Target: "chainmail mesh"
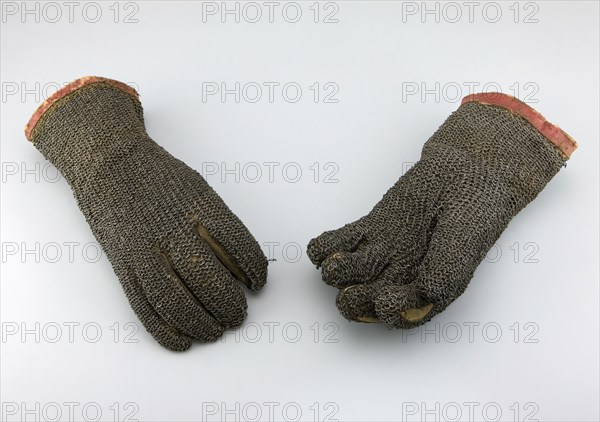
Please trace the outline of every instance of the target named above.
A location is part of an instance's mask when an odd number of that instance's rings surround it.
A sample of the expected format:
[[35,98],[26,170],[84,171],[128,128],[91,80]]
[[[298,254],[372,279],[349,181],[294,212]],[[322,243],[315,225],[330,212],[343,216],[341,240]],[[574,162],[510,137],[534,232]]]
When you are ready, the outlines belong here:
[[[384,322],[390,327],[411,328],[424,323],[443,310],[465,290],[477,267],[513,217],[524,207],[531,202],[566,162],[567,158],[522,117],[502,108],[469,101],[453,113],[424,146],[420,160],[390,189],[368,215],[337,230],[329,231],[310,241],[307,254],[317,268],[322,267],[322,278],[327,284],[340,288],[336,303],[342,315],[349,320],[369,322]],[[426,314],[411,318],[410,311],[424,307]]]
[[92,83],[76,90],[59,100],[43,114],[32,132],[31,139],[38,150],[59,169],[71,187],[77,202],[96,238],[107,255],[133,309],[145,327],[161,345],[171,350],[184,350],[191,346],[191,340],[214,341],[228,328],[239,326],[245,318],[247,309],[246,300],[238,279],[255,291],[266,283],[267,261],[258,243],[243,224],[198,173],[173,157],[146,135],[141,104],[135,97],[107,83]]

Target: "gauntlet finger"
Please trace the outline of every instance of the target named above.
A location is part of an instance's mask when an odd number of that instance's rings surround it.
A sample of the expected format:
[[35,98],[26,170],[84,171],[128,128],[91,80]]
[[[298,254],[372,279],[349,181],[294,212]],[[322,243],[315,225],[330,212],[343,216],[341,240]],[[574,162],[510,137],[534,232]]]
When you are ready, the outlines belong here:
[[352,321],[367,322],[381,322],[377,315],[373,298],[374,286],[367,284],[365,285],[351,285],[339,291],[336,300],[336,305],[341,314],[347,319]]
[[311,262],[319,268],[326,259],[337,252],[351,252],[355,250],[362,239],[363,235],[355,226],[354,222],[339,229],[325,232],[310,241],[307,248],[307,253]]
[[201,341],[214,341],[223,334],[224,328],[207,310],[196,298],[185,284],[174,271],[166,255],[162,255],[162,261],[151,262],[144,265],[140,275],[143,287],[149,301],[157,312],[168,323],[187,335]]
[[190,229],[174,240],[169,256],[174,269],[195,297],[216,320],[227,329],[241,325],[246,316],[247,308],[246,299],[241,285],[221,263],[207,244],[194,232],[194,228],[190,226]]
[[160,345],[172,351],[186,351],[191,345],[191,339],[169,324],[157,313],[148,300],[139,281],[132,273],[126,280],[122,280],[122,286],[132,308],[146,329]]
[[257,241],[241,221],[211,188],[210,201],[205,201],[196,214],[191,214],[190,218],[196,226],[197,234],[212,250],[217,257],[236,279],[254,291],[260,290],[265,284],[267,280],[267,271],[268,261]]
[[386,245],[382,244],[368,245],[361,246],[356,252],[337,252],[325,260],[322,264],[322,275],[323,281],[333,286],[340,287],[361,283],[366,283],[378,276],[389,263],[392,251],[388,249]]
[[423,292],[416,283],[405,285],[392,285],[384,287],[379,291],[375,303],[376,315],[389,326],[399,328],[411,328],[422,324],[430,320],[435,314],[434,305],[423,293]]

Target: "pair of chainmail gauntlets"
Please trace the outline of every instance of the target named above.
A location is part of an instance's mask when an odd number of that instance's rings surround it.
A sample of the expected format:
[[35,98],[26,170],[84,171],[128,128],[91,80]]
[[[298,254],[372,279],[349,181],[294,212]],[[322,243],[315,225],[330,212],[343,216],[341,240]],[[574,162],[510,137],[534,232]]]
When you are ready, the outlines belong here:
[[[84,77],[64,87],[40,105],[26,127],[26,136],[66,178],[83,214],[110,261],[132,307],[150,334],[165,348],[178,351],[189,348],[193,339],[206,342],[219,338],[226,329],[241,325],[248,311],[242,284],[255,291],[263,287],[267,276],[267,260],[255,238],[200,175],[157,145],[145,131],[142,108],[136,91],[121,82],[99,77]],[[347,319],[366,322],[385,322],[389,327],[410,328],[424,323],[451,304],[465,289],[479,263],[513,217],[536,196],[565,163],[577,144],[567,135],[521,101],[502,94],[476,94],[468,97],[424,146],[421,159],[386,194],[368,215],[339,229],[326,232],[309,242],[308,257],[321,270],[324,282],[340,289],[336,306]]]

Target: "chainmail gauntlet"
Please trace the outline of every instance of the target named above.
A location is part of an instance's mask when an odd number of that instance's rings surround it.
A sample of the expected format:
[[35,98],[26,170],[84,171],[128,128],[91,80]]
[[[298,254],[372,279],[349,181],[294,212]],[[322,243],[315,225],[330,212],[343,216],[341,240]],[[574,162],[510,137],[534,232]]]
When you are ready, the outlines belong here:
[[136,92],[123,83],[99,77],[86,77],[69,84],[43,103],[26,126],[26,135],[34,145],[65,177],[94,235],[107,255],[133,309],[146,328],[161,345],[171,350],[186,350],[193,340],[214,341],[228,328],[239,326],[245,318],[247,309],[246,301],[240,282],[252,290],[259,290],[266,283],[267,261],[258,243],[243,224],[199,174],[171,155],[151,139],[145,130],[142,108]]
[[343,316],[350,320],[366,322],[385,322],[390,327],[411,328],[427,322],[464,292],[477,267],[513,217],[535,197],[563,166],[577,145],[571,138],[528,106],[513,97],[496,93],[473,95],[465,98],[462,104],[424,145],[421,158],[386,194],[368,215],[337,230],[329,231],[310,241],[308,248],[309,259],[318,267],[322,267],[322,278],[327,284],[340,288],[336,303]]

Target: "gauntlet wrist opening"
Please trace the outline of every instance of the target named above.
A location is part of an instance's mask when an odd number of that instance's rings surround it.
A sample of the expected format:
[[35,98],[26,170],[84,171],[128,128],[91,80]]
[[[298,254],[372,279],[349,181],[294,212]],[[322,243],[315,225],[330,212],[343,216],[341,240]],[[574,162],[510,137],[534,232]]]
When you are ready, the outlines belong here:
[[552,144],[568,159],[578,146],[575,140],[557,126],[551,123],[538,112],[530,106],[514,97],[503,93],[477,93],[466,96],[462,101],[460,105],[473,102],[500,107],[505,109],[524,118],[528,122],[543,136]]
[[52,107],[56,102],[60,100],[79,89],[90,84],[97,83],[107,83],[121,90],[130,95],[137,100],[139,100],[139,95],[136,90],[122,82],[102,77],[94,76],[87,76],[78,79],[70,83],[59,90],[44,101],[36,110],[25,127],[25,134],[28,140],[32,143],[32,133],[35,127],[46,111]]

